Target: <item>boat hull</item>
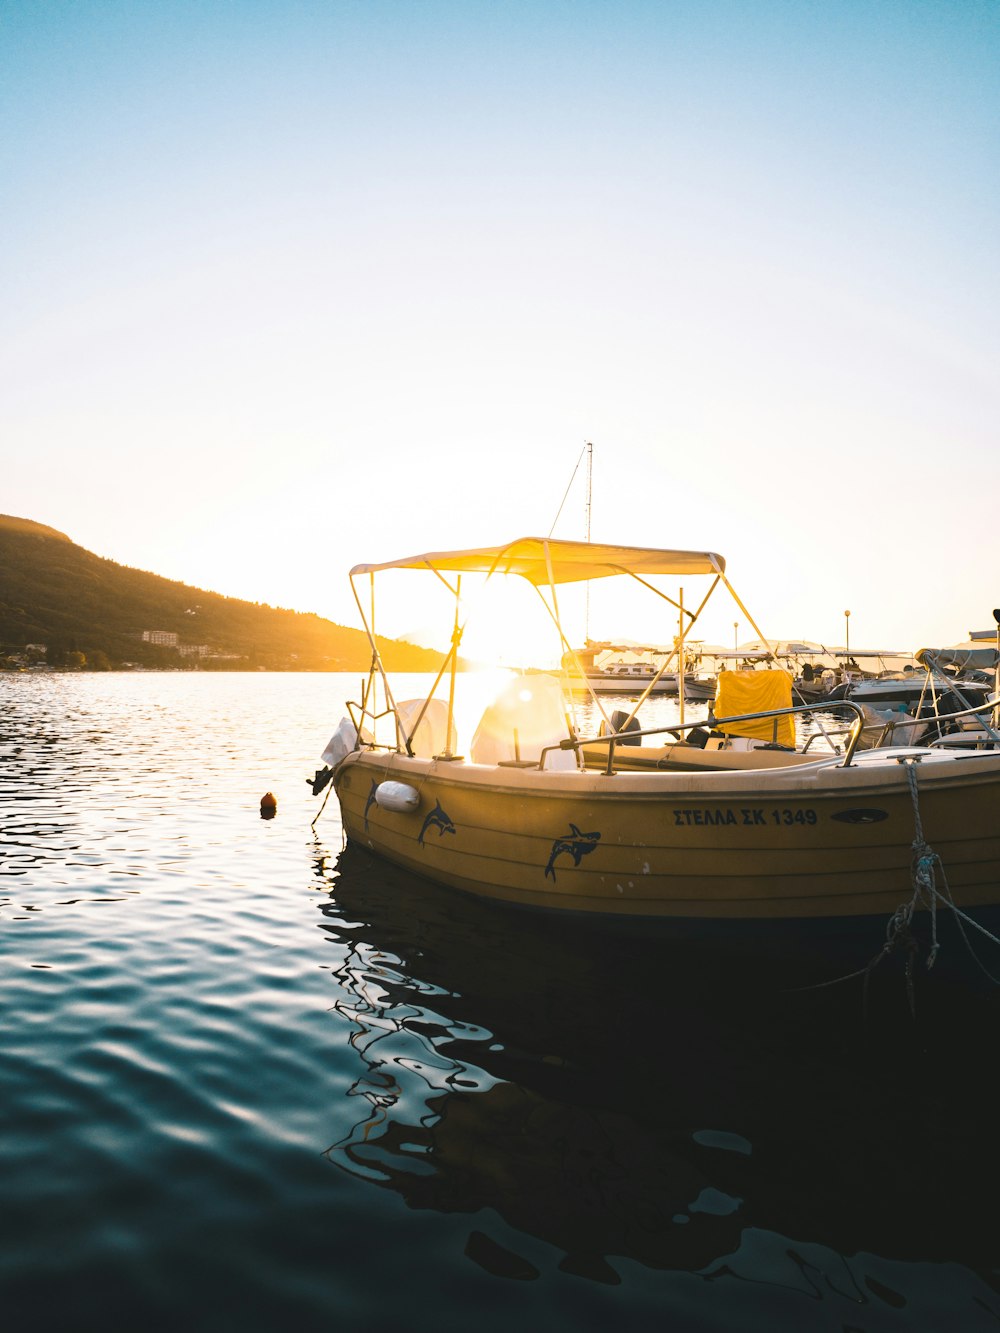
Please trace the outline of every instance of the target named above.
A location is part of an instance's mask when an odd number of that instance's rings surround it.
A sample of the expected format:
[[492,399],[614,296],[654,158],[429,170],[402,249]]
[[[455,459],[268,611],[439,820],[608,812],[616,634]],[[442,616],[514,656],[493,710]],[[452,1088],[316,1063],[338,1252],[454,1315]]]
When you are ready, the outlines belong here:
[[[960,908],[1000,903],[1000,755],[926,756],[916,767],[916,809],[905,764],[879,757],[844,768],[834,761],[742,773],[541,772],[536,768],[496,767],[362,750],[345,759],[335,778],[347,839],[417,874],[478,896],[542,908],[627,916],[714,920],[803,920],[889,914],[914,895],[913,862],[918,815],[924,839],[941,859],[948,888]],[[388,780],[409,784],[420,796],[416,807],[406,813],[383,808],[375,797],[380,784]]]

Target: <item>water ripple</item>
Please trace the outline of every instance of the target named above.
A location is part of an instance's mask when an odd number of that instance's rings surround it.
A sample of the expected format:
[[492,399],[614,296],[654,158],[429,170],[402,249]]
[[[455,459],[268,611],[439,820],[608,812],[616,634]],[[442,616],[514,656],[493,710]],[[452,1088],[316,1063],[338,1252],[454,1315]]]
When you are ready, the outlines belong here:
[[[77,1327],[324,1329],[423,1319],[429,1328],[507,1329],[518,1322],[555,1329],[743,1328],[996,1328],[996,1240],[980,1220],[999,1183],[987,1053],[995,1045],[1000,1007],[986,997],[971,1010],[929,978],[916,1030],[897,991],[876,981],[870,1027],[862,1030],[860,996],[762,994],[710,954],[507,913],[434,889],[342,848],[334,801],[313,833],[316,804],[305,781],[357,682],[327,676],[205,675],[0,676],[0,1180],[0,1295],[25,1330]],[[260,820],[263,792],[278,793],[278,817]]]

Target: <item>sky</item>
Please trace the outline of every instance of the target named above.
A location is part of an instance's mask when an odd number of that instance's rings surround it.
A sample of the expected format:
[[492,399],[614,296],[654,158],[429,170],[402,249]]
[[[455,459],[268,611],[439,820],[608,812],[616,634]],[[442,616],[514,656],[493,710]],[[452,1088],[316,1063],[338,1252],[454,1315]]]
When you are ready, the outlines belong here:
[[[218,592],[359,624],[346,573],[353,564],[546,535],[585,537],[584,442],[593,442],[591,534],[595,541],[716,551],[761,630],[772,637],[902,648],[952,643],[991,625],[1000,583],[994,499],[1000,492],[1000,9],[995,0],[614,0],[454,0],[143,0],[0,0],[0,511],[51,525],[100,556]],[[604,598],[587,627],[594,637],[669,638],[662,612]],[[388,601],[384,632],[422,634],[422,584]],[[722,642],[754,636],[727,604],[704,636]]]

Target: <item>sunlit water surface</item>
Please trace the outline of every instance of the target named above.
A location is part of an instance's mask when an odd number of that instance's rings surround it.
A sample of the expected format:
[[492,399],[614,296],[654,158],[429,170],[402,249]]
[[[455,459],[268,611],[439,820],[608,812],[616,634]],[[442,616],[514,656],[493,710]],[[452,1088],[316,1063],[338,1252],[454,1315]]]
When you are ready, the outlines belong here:
[[[751,957],[740,966],[713,950],[489,907],[394,872],[343,846],[335,799],[322,812],[305,781],[359,682],[330,675],[15,675],[0,678],[0,964],[3,970],[0,1093],[0,1307],[7,1329],[510,1329],[997,1329],[998,1164],[994,1080],[999,1008],[990,987],[966,994],[926,976],[912,1018],[899,975],[875,973],[865,1009],[860,981],[797,991]],[[277,794],[277,817],[261,819],[260,797]]]

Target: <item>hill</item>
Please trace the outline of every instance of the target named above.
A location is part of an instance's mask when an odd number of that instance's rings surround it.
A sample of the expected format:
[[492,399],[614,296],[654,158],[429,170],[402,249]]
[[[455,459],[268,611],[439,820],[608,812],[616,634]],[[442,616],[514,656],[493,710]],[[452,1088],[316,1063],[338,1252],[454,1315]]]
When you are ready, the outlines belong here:
[[[0,657],[35,643],[46,645],[50,665],[80,660],[67,655],[82,653],[90,665],[115,666],[127,663],[148,667],[173,668],[366,671],[371,658],[366,635],[317,616],[235,599],[121,565],[78,546],[66,534],[30,520],[0,515]],[[379,640],[387,667],[400,671],[437,671],[443,654],[398,641]],[[144,631],[177,634],[177,647],[142,640]]]

